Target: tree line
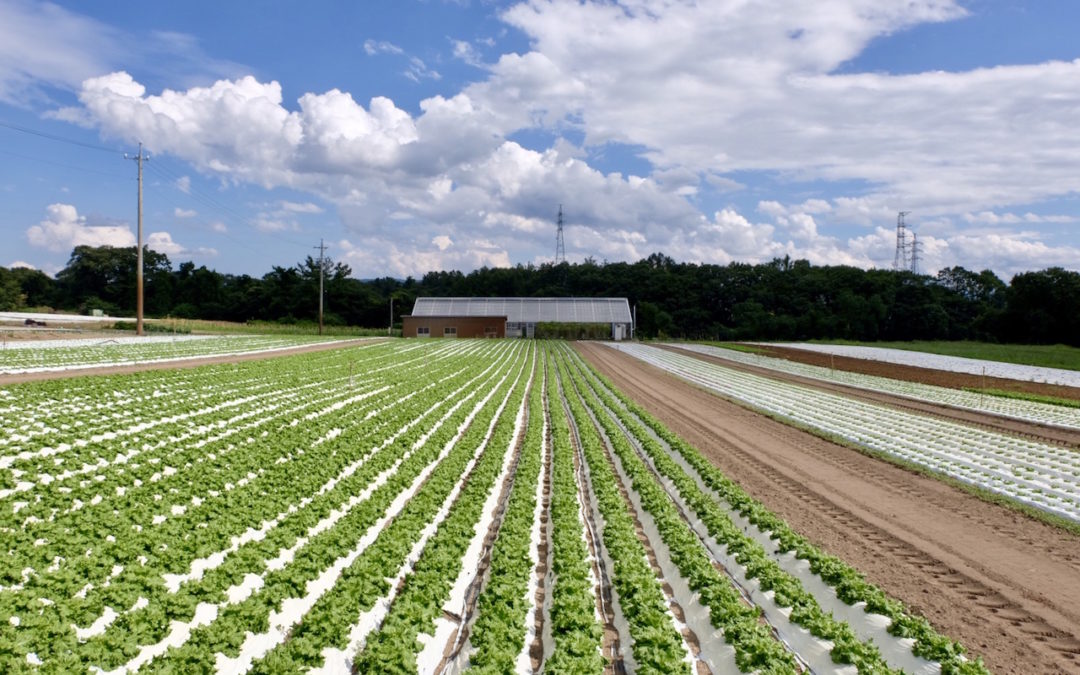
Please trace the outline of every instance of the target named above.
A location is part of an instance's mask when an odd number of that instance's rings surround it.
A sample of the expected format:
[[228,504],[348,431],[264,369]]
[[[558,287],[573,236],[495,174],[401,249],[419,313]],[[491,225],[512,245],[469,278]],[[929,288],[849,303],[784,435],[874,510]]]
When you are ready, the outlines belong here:
[[[427,272],[422,278],[357,280],[346,263],[323,260],[325,320],[328,324],[380,327],[389,325],[392,298],[394,322],[410,311],[416,296],[511,296],[626,297],[635,308],[639,336],[733,340],[804,339],[893,340],[934,339],[1080,345],[1080,273],[1059,268],[1017,274],[1007,283],[988,270],[977,272],[958,267],[943,269],[935,276],[844,266],[817,266],[787,257],[760,264],[734,263],[726,265],[681,263],[659,252],[637,262],[524,265],[508,268],[482,268],[466,274],[458,271]],[[291,267],[274,266],[260,278],[222,273],[186,261],[174,268],[166,255],[148,250],[144,253],[146,315],[235,321],[266,320],[287,323],[317,319],[319,262],[311,257]],[[0,310],[46,307],[89,314],[95,308],[113,316],[134,314],[136,248],[78,246],[56,278],[32,269],[0,269]]]

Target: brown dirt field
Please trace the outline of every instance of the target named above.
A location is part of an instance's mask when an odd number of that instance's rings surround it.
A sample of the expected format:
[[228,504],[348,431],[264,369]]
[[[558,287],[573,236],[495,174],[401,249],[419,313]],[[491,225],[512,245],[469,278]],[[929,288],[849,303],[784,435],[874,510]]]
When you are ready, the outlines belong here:
[[100,367],[61,371],[54,371],[0,375],[0,386],[27,382],[71,378],[76,377],[127,374],[151,370],[196,368],[201,366],[252,361],[311,352],[342,348],[387,339],[385,338],[363,338],[357,339],[307,345],[281,350],[240,354],[212,356],[200,358],[172,361],[162,361],[133,365]]
[[758,344],[748,345],[769,356],[825,367],[834,367],[841,370],[953,388],[985,388],[1070,399],[1080,400],[1080,388],[960,373],[847,357],[836,356],[830,359],[830,355],[807,350]]
[[988,503],[951,486],[795,429],[713,395],[633,358],[597,344],[576,343],[581,354],[627,394],[705,454],[717,467],[822,549],[845,560],[882,589],[928,619],[939,631],[961,642],[995,673],[1080,673],[1080,537],[1005,508]]

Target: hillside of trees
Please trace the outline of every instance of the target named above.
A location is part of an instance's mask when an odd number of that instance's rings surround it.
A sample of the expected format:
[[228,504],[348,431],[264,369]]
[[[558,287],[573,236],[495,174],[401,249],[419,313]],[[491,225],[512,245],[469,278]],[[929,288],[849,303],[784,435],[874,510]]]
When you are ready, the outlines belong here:
[[[567,296],[626,297],[637,307],[638,335],[717,339],[839,339],[862,340],[963,339],[1038,344],[1062,343],[1080,347],[1080,273],[1057,268],[1019,274],[1006,283],[990,271],[973,272],[956,266],[932,276],[840,266],[812,266],[805,260],[776,259],[768,263],[720,265],[681,263],[659,253],[634,263],[595,263],[484,268],[471,272],[429,272],[421,278],[356,280],[347,264],[324,261],[326,323],[378,327],[389,324],[389,300],[393,297],[395,322],[410,311],[417,296]],[[319,264],[310,257],[292,267],[275,266],[260,278],[220,273],[186,261],[175,267],[164,254],[145,252],[145,310],[147,315],[236,321],[263,320],[287,322],[317,318]],[[136,249],[78,246],[55,279],[37,270],[0,268],[0,310],[44,307],[85,313],[98,308],[115,317],[134,314]]]

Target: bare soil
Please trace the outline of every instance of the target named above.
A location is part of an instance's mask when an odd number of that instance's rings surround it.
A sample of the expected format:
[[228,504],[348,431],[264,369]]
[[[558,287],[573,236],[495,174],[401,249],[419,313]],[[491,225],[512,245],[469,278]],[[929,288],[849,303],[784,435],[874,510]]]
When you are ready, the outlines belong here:
[[983,388],[1076,400],[1080,400],[1080,388],[1010,379],[953,372],[871,360],[837,356],[806,350],[768,345],[748,345],[768,356],[825,367],[832,367],[842,370],[946,387],[976,389]]
[[153,370],[194,368],[201,366],[245,362],[353,346],[369,343],[387,338],[363,338],[299,346],[294,348],[241,354],[223,355],[172,361],[157,361],[143,364],[86,368],[80,369],[11,374],[0,375],[0,386],[35,381],[62,379],[76,377],[124,374]]
[[944,483],[838,445],[773,420],[700,389],[633,358],[597,344],[576,343],[580,353],[628,395],[705,454],[717,467],[822,549],[847,561],[875,584],[929,620],[937,630],[961,642],[995,673],[1080,673],[1080,537],[976,497]]

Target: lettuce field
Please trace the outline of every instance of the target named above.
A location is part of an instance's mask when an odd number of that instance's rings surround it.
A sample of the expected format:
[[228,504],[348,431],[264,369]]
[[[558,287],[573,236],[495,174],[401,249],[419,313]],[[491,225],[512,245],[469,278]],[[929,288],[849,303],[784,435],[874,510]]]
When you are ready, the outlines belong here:
[[980,661],[845,563],[820,550],[732,482],[702,455],[594,371],[567,344],[526,341],[404,341],[397,340],[249,362],[5,385],[0,391],[0,522],[6,555],[0,558],[0,669],[5,672],[330,673],[603,673],[986,672]]

